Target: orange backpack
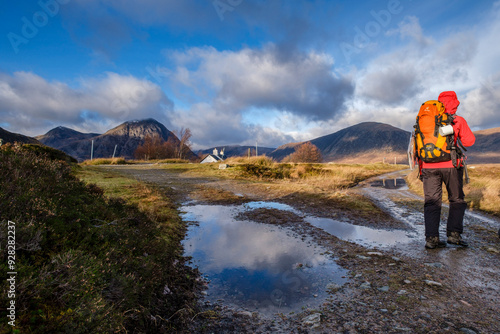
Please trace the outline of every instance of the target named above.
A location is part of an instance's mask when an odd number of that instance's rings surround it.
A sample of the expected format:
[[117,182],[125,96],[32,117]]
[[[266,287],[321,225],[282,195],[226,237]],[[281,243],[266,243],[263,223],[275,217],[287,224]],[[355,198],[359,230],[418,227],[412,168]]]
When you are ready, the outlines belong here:
[[445,113],[445,106],[439,101],[433,99],[422,104],[416,119],[414,137],[416,156],[423,161],[429,163],[442,162],[451,160],[451,150],[454,143],[454,135],[442,136],[439,132],[439,128],[451,124],[453,120],[453,116]]

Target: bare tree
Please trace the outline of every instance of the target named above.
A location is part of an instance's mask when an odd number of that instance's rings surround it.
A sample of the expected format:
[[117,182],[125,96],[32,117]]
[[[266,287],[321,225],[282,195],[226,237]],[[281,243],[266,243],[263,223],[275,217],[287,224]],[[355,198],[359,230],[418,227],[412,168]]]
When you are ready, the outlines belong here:
[[192,135],[191,130],[188,128],[183,128],[183,127],[177,132],[176,130],[176,134],[179,139],[179,141],[177,149],[177,158],[181,159],[185,159],[191,150],[191,144],[190,139]]
[[295,148],[295,152],[291,154],[284,159],[285,161],[294,162],[316,163],[324,161],[321,152],[315,145],[310,142],[307,142]]
[[135,158],[138,159],[150,160],[151,159],[161,159],[168,158],[168,146],[166,142],[161,137],[156,135],[152,136],[147,135],[145,138],[143,144],[138,146],[134,153]]

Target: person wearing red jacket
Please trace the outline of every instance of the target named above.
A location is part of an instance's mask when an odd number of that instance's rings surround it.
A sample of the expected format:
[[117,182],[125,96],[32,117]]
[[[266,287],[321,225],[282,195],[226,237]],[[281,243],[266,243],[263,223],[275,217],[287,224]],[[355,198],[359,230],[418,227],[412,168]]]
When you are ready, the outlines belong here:
[[[443,162],[429,163],[420,160],[425,200],[424,209],[425,232],[426,242],[425,247],[430,249],[446,247],[446,243],[439,240],[439,229],[442,201],[442,184],[444,183],[448,192],[449,208],[449,213],[447,223],[447,243],[467,247],[468,243],[460,237],[463,232],[463,218],[467,205],[464,199],[463,184],[463,175],[464,171],[463,162],[460,158],[456,160],[457,169],[452,160]],[[456,146],[459,139],[464,147],[472,146],[475,142],[475,137],[464,118],[456,115],[455,114],[460,103],[454,91],[447,91],[440,94],[438,100],[444,104],[446,114],[455,115],[452,125],[454,132],[454,141]]]

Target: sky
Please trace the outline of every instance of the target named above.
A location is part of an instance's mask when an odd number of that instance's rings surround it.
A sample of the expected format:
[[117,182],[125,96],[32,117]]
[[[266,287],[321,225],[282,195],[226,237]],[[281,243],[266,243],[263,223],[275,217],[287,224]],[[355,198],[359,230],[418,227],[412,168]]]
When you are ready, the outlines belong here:
[[361,0],[357,1],[299,0],[29,0],[3,2],[0,14],[0,127],[9,131],[34,136],[42,134],[57,126],[65,126],[83,132],[104,132],[126,121],[153,118],[161,122],[170,130],[191,129],[193,149],[198,149],[224,145],[255,145],[273,147],[288,143],[310,140],[362,122],[383,122],[411,132],[420,104],[438,98],[439,92],[454,90],[461,102],[457,114],[463,116],[473,130],[500,127],[500,1],[438,0]]

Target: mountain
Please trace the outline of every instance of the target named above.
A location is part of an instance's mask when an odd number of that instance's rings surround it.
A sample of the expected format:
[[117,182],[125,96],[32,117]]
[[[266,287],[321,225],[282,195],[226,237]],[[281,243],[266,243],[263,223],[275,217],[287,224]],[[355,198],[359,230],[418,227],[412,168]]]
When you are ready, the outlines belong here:
[[[250,149],[252,155],[255,155],[255,146],[251,146],[229,145],[224,146],[220,146],[198,151],[198,155],[201,156],[208,154],[212,154],[215,148],[219,152],[224,148],[224,156],[227,158],[231,157],[246,156],[248,155],[248,149]],[[275,148],[261,147],[257,147],[257,151],[258,155],[268,155],[275,150]]]
[[72,129],[61,126],[53,129],[43,135],[36,136],[35,138],[41,142],[46,145],[54,148],[59,149],[72,143],[77,141],[89,139],[101,135],[97,133],[82,133]]
[[20,134],[10,132],[2,128],[0,128],[0,139],[2,139],[4,144],[5,143],[13,143],[15,142],[29,144],[41,144],[37,139]]
[[[319,148],[322,153],[325,162],[354,163],[368,163],[385,161],[389,163],[396,161],[399,163],[407,163],[407,149],[410,136],[410,132],[397,128],[387,124],[372,122],[365,122],[341,130],[337,132],[311,140],[310,142]],[[304,143],[293,143],[280,146],[269,155],[277,160],[281,160],[288,155],[294,152],[296,147]]]
[[[167,142],[171,137],[174,142],[179,142],[178,138],[162,124],[153,119],[146,119],[144,120],[132,121],[126,122],[110,130],[103,134],[85,134],[74,130],[61,127],[55,128],[39,138],[46,145],[57,148],[76,158],[80,161],[86,160],[91,158],[92,144],[93,142],[93,158],[108,158],[114,156],[130,159],[134,157],[134,153],[138,146],[144,144],[144,139],[148,136],[158,136]],[[187,158],[194,158],[195,154],[190,151]]]
[[468,158],[468,163],[500,163],[500,127],[485,130],[475,131],[474,134],[476,138],[475,144],[472,147],[468,148],[466,154]]

